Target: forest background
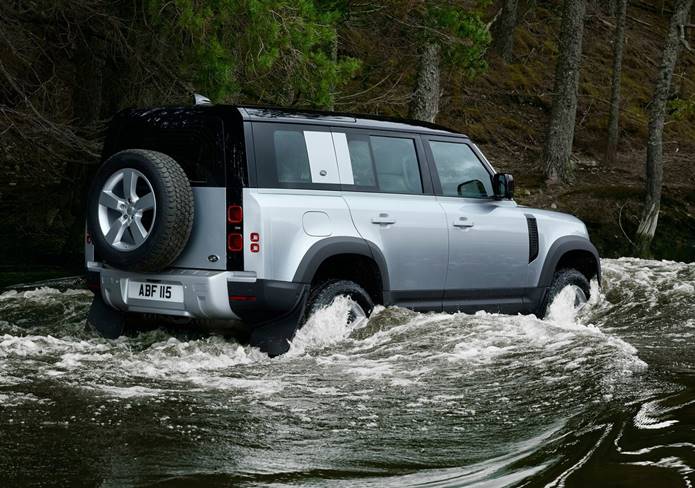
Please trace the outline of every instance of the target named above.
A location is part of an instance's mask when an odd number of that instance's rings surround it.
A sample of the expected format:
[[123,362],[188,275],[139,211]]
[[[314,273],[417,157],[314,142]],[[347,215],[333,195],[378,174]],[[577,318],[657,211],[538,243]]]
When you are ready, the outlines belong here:
[[110,118],[122,108],[192,103],[193,92],[203,93],[217,103],[266,105],[375,114],[433,121],[467,134],[481,147],[497,170],[515,175],[517,200],[520,204],[571,212],[583,220],[603,257],[636,255],[686,261],[695,261],[695,69],[693,1],[489,0],[388,0],[376,3],[359,0],[5,0],[0,7],[0,270],[45,274],[80,268],[84,225],[84,201],[91,171],[99,162],[103,136]]

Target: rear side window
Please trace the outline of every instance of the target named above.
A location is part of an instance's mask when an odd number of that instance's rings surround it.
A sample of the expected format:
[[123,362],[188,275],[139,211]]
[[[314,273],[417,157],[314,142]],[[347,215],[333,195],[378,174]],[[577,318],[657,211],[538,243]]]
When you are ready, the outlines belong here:
[[[344,190],[361,191],[376,191],[387,193],[422,194],[423,189],[414,139],[392,136],[375,136],[356,131],[347,133],[334,132],[333,136],[339,161],[341,157],[341,152],[345,152],[351,170],[353,182],[346,182],[341,169],[341,178]],[[341,149],[340,138],[347,139],[346,149]]]
[[406,138],[371,136],[370,138],[378,182],[379,190],[386,193],[399,193],[422,194],[422,184],[415,145],[412,139]]
[[258,183],[260,188],[333,189],[340,189],[340,179],[331,132],[321,127],[302,126],[295,124],[253,123],[253,134]]
[[311,172],[307,149],[303,133],[295,130],[276,130],[273,134],[273,148],[274,152],[273,157],[279,183],[311,183]]

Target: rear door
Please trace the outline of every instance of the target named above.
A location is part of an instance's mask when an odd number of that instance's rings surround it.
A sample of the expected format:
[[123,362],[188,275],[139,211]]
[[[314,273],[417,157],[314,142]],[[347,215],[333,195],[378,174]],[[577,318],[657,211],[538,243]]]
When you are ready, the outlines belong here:
[[412,134],[351,129],[333,128],[333,135],[335,150],[340,169],[343,194],[358,232],[365,239],[376,245],[384,255],[388,268],[392,302],[409,308],[425,310],[441,310],[442,297],[448,261],[448,247],[446,221],[442,208],[434,195],[419,136]]
[[[192,187],[194,199],[194,214],[193,227],[187,244],[172,266],[182,268],[224,270],[227,266],[226,234],[225,227],[227,207],[226,170],[225,148],[222,141],[234,135],[226,133],[223,117],[209,110],[195,108],[170,108],[124,111],[115,118],[105,144],[104,153],[109,155],[125,149],[148,149],[166,154],[174,159],[184,170]],[[226,129],[235,128],[230,125]]]
[[445,311],[475,311],[481,309],[506,312],[516,312],[522,308],[524,289],[527,280],[529,250],[528,229],[525,217],[514,202],[494,200],[491,180],[492,172],[471,144],[461,139],[441,137],[428,137],[424,143],[432,166],[433,183],[437,197],[446,215],[449,243],[448,271],[445,285],[444,306]]

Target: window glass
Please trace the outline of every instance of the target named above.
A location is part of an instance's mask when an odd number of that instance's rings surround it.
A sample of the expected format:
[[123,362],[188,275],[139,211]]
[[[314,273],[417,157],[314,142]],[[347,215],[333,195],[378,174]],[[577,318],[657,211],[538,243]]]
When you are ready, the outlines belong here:
[[348,146],[353,176],[354,184],[360,186],[376,187],[376,182],[374,172],[374,167],[368,139],[364,138],[348,137]]
[[376,171],[377,180],[380,191],[388,193],[400,193],[421,194],[423,190],[414,141],[408,138],[370,136],[371,145]]
[[429,141],[430,146],[441,185],[443,196],[448,196],[472,198],[490,198],[493,194],[490,174],[467,144],[436,141]]
[[[225,176],[224,125],[221,119],[203,114],[185,112],[177,113],[168,113],[166,108],[146,112],[138,110],[132,110],[119,115],[121,131],[115,131],[113,136],[108,138],[104,150],[105,154],[110,155],[121,150],[135,147],[161,152],[173,157],[183,169],[191,183],[198,185],[206,185],[215,186],[224,185]],[[239,172],[245,179],[245,172]]]
[[282,130],[275,130],[273,136],[274,158],[276,167],[278,183],[312,183],[311,171],[305,138],[303,132],[299,130]]

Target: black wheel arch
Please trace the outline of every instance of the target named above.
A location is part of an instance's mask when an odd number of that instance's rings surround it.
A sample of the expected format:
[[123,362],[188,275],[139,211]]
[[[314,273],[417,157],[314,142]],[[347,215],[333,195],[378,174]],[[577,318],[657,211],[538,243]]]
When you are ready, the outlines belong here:
[[552,283],[554,274],[559,269],[565,267],[571,267],[581,272],[590,280],[595,277],[601,284],[601,273],[600,258],[598,252],[595,247],[588,239],[578,236],[565,236],[558,239],[552,244],[547,253],[539,278],[538,287],[548,287]]
[[379,272],[382,290],[385,299],[390,286],[387,264],[384,256],[380,249],[373,243],[362,238],[342,236],[340,237],[328,237],[317,242],[308,249],[298,267],[293,278],[293,282],[311,284],[322,264],[329,259],[343,255],[357,255],[366,257],[374,262]]

